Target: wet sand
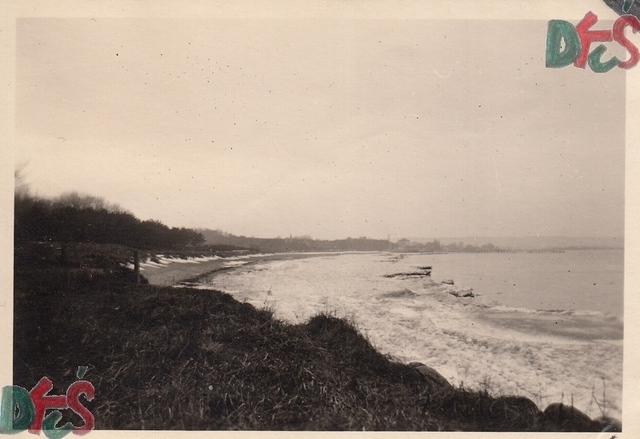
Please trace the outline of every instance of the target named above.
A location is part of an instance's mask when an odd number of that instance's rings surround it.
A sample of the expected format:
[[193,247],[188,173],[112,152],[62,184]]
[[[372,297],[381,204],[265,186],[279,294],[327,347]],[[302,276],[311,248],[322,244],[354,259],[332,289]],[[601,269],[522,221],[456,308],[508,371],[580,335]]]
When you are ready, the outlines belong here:
[[189,279],[224,268],[226,260],[222,259],[200,262],[178,263],[172,263],[159,267],[149,267],[144,269],[141,273],[152,285],[161,286],[170,286]]
[[[249,255],[240,257],[224,258],[206,261],[180,262],[173,262],[159,266],[151,266],[145,267],[141,274],[148,280],[151,285],[162,286],[172,286],[182,282],[194,280],[198,278],[218,271],[234,269],[256,263],[277,260],[288,260],[322,256],[336,254],[335,253],[295,253],[265,254]],[[229,265],[235,261],[240,261],[247,262],[243,265]]]

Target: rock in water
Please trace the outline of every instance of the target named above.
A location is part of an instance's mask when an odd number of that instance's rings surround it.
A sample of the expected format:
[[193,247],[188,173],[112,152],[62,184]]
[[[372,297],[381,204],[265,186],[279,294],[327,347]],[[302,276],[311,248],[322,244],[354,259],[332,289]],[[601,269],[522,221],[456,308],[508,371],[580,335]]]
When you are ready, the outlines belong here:
[[473,292],[473,289],[467,289],[465,290],[457,290],[449,291],[448,293],[453,296],[456,297],[464,297],[462,298],[470,297],[472,298],[476,296]]
[[425,379],[433,388],[441,390],[453,390],[453,386],[438,372],[434,369],[420,362],[413,362],[408,364],[410,366],[414,368],[419,372],[420,372]]
[[454,285],[454,280],[452,279],[448,279],[444,280],[440,283],[450,285]]
[[584,413],[571,406],[568,406],[561,403],[552,403],[543,411],[543,417],[544,419],[561,428],[562,431],[574,431],[579,432],[594,431],[595,427],[595,422],[591,420],[591,418]]

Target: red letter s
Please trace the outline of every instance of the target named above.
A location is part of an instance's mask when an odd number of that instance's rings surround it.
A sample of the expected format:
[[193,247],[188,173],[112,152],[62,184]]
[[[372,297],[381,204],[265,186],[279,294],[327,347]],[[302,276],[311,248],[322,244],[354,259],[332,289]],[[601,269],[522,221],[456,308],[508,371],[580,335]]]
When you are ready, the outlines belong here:
[[628,69],[635,66],[640,59],[640,54],[637,47],[632,42],[628,40],[624,34],[624,30],[626,26],[631,26],[633,33],[640,31],[640,21],[636,16],[630,15],[624,15],[617,19],[613,27],[613,39],[623,46],[630,53],[630,57],[627,61],[622,61],[617,65],[621,68]]
[[81,417],[84,422],[84,425],[74,428],[73,432],[80,435],[85,434],[94,428],[94,416],[80,401],[80,395],[84,395],[88,401],[93,401],[95,394],[95,387],[88,381],[82,380],[75,382],[68,387],[66,394],[68,407]]

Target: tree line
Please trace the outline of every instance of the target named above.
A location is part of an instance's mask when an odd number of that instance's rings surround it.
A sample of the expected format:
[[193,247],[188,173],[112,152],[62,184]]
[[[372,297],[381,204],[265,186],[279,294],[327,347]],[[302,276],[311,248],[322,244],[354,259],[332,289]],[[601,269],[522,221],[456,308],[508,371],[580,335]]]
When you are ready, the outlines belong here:
[[215,245],[225,244],[239,247],[250,248],[266,252],[315,251],[384,251],[392,249],[392,244],[389,240],[375,239],[363,237],[332,240],[324,240],[314,239],[310,237],[268,238],[260,238],[235,235],[218,230],[202,229],[198,231],[203,234],[208,244]]
[[401,239],[395,242],[385,239],[375,239],[364,237],[329,240],[314,239],[310,236],[266,238],[260,238],[236,235],[219,230],[201,229],[197,230],[202,234],[209,245],[218,245],[222,244],[259,250],[264,252],[317,251],[386,251],[411,252],[429,252],[433,253],[442,252],[492,252],[505,251],[490,243],[477,246],[461,243],[442,244],[437,239],[430,242],[415,242],[408,239]]
[[186,228],[170,227],[156,220],[141,220],[118,206],[98,197],[73,192],[51,199],[35,196],[24,190],[16,191],[15,199],[14,236],[16,242],[31,241],[84,242],[116,244],[148,249],[175,249],[204,244],[205,239],[199,232]]

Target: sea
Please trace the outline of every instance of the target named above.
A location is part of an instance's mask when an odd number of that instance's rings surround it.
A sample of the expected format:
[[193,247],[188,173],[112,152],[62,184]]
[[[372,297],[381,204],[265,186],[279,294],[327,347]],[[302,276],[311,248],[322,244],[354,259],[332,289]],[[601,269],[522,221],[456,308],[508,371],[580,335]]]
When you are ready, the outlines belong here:
[[[235,265],[233,269],[210,274],[199,281],[198,288],[222,290],[254,306],[273,310],[276,318],[295,323],[301,323],[322,312],[349,319],[382,352],[399,361],[420,361],[436,369],[453,384],[488,391],[495,395],[517,395],[529,397],[542,409],[552,402],[571,404],[593,417],[605,415],[621,418],[623,334],[623,250],[570,250],[561,252],[457,253],[429,254],[379,252],[371,253],[354,252],[313,255],[299,255]],[[431,276],[407,275],[423,272],[426,265],[431,267]]]

